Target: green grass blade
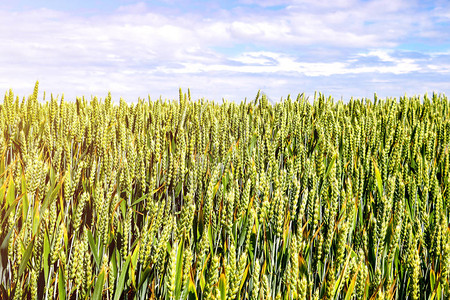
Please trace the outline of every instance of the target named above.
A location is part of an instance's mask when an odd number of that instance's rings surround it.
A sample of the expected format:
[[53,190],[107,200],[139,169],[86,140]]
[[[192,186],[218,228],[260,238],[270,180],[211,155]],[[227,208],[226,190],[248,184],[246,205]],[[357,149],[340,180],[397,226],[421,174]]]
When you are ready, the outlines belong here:
[[95,300],[98,299],[102,299],[102,294],[105,277],[105,271],[106,270],[102,269],[97,279],[96,284],[94,289],[93,298],[91,298]]
[[[176,270],[175,283],[175,295],[176,299],[179,299],[181,295],[182,280],[183,270],[183,261],[184,243],[182,242],[178,244],[180,245],[179,246],[177,254]],[[190,266],[185,266],[188,267]]]
[[121,299],[121,295],[124,289],[125,285],[125,281],[127,273],[131,258],[132,257],[128,256],[121,270],[120,269],[120,274],[119,279],[117,283],[116,289],[114,295],[114,300],[118,300]]
[[23,272],[24,272],[30,258],[32,253],[34,242],[34,238],[29,244],[24,253],[19,267],[18,276],[20,278]]

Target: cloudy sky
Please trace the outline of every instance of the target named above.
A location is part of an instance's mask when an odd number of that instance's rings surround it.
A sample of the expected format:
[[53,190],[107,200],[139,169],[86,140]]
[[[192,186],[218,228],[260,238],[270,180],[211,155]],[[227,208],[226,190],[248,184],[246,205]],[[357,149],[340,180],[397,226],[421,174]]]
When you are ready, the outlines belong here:
[[70,1],[66,0],[0,0],[0,91],[4,93],[11,88],[21,97],[32,93],[35,81],[40,80],[40,90],[57,95],[63,93],[68,101],[84,95],[89,98],[94,95],[104,98],[110,90],[115,101],[122,97],[129,102],[134,102],[139,98],[177,98],[179,86],[186,91],[189,87],[193,97],[219,101],[223,98],[235,101],[254,98],[259,88],[274,101],[303,92],[312,96],[316,90],[339,99],[373,97],[374,92],[383,97],[409,96],[435,92],[450,94],[450,2],[446,0],[341,0],[327,1],[305,0],[233,0],[205,1],[161,0],[157,1],[107,0]]

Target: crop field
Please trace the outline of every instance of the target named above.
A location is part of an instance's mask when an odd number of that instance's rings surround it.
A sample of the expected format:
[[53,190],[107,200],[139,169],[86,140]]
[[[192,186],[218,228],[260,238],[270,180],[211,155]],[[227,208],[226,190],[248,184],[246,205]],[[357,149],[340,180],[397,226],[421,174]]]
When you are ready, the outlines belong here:
[[450,101],[443,95],[412,97],[336,101],[319,93],[309,100],[303,94],[271,104],[265,95],[258,92],[256,98],[241,102],[194,100],[180,89],[179,100],[141,99],[132,104],[121,99],[114,102],[111,97],[70,100],[52,96],[38,100],[38,82],[32,95],[21,98],[8,91],[0,107],[0,299],[347,299],[449,299],[450,245],[449,213],[450,203]]

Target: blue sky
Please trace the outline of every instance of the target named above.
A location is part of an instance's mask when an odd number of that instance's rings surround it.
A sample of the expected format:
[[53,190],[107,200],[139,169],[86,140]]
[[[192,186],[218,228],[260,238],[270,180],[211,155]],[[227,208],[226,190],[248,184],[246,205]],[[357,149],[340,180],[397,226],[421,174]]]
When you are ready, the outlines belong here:
[[375,92],[382,97],[396,97],[436,92],[450,94],[450,1],[382,0],[337,0],[326,3],[314,0],[264,0],[204,1],[160,0],[156,1],[110,0],[71,1],[51,0],[0,0],[0,91],[5,92],[11,88],[21,97],[31,94],[36,80],[40,80],[40,90],[57,95],[64,93],[66,100],[73,100],[78,96],[92,96],[105,97],[110,90],[116,102],[121,97],[132,103],[139,98],[177,98],[179,86],[186,91],[189,87],[193,97],[219,101],[223,98],[234,101],[253,98],[260,89],[274,101],[303,92],[312,96],[315,90],[338,99],[372,97]]

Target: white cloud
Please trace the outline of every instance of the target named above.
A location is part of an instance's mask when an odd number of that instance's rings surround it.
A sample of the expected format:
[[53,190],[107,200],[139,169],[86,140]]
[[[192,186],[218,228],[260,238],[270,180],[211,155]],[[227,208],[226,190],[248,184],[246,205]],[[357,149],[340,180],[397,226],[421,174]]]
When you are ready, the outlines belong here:
[[343,61],[330,62],[326,63],[318,62],[313,63],[309,62],[302,62],[291,56],[279,53],[263,51],[257,52],[246,52],[230,60],[240,63],[238,64],[224,64],[218,63],[214,64],[190,63],[182,63],[183,68],[166,68],[160,69],[167,73],[180,73],[225,72],[245,73],[254,74],[268,73],[275,74],[296,74],[314,77],[317,76],[327,76],[345,74],[378,73],[381,74],[404,74],[422,71],[422,72],[431,71],[448,72],[448,67],[444,65],[429,64],[427,65],[421,65],[419,61],[411,58],[396,58],[392,56],[386,51],[379,49],[360,54],[359,57],[375,57],[384,62],[389,62],[389,65],[375,65],[367,66],[359,65],[358,59],[350,59]]
[[382,61],[388,62],[392,62],[396,60],[388,53],[393,51],[388,51],[380,49],[376,49],[378,50],[372,50],[367,53],[364,53],[360,54],[360,56],[365,57],[370,57],[372,56],[377,57]]

